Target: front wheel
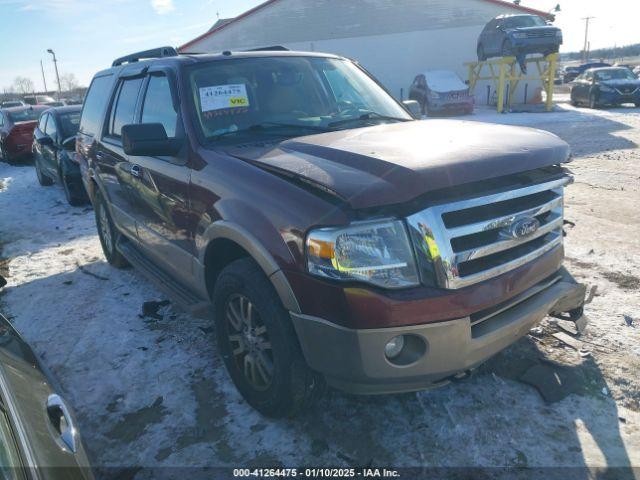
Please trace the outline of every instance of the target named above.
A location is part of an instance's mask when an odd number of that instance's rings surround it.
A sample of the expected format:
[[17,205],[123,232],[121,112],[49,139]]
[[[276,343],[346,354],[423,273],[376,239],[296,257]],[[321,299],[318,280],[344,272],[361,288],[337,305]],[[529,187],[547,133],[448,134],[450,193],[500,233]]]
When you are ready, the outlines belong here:
[[129,264],[125,257],[118,251],[116,245],[119,234],[113,224],[111,217],[109,213],[104,199],[98,190],[95,199],[95,213],[96,221],[99,237],[103,252],[109,264],[117,268],[126,268]]
[[301,351],[288,313],[281,304],[275,290],[258,265],[251,258],[243,258],[235,261],[222,270],[216,282],[213,294],[213,303],[218,347],[228,372],[237,389],[251,406],[265,416],[274,417],[291,417],[309,407],[320,397],[324,390],[324,379],[307,366]]

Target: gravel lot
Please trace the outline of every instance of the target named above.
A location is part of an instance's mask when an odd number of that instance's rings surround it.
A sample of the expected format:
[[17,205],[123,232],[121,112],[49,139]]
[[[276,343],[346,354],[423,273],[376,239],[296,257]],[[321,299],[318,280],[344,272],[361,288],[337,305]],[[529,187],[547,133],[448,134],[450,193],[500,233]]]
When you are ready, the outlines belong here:
[[[353,397],[334,391],[313,411],[297,419],[273,421],[262,417],[245,404],[230,382],[214,348],[212,322],[188,316],[169,305],[143,316],[142,303],[165,298],[133,270],[118,271],[108,266],[101,253],[91,209],[67,206],[61,188],[40,188],[33,167],[0,165],[0,270],[10,283],[0,295],[0,307],[57,376],[79,418],[81,431],[93,461],[102,477],[123,478],[122,468],[130,467],[129,478],[152,478],[164,466],[284,466],[531,467],[580,467],[561,471],[564,478],[594,478],[603,467],[640,467],[640,149],[640,110],[631,107],[597,112],[563,105],[554,113],[497,115],[486,110],[469,119],[532,126],[554,132],[573,146],[575,183],[568,188],[566,218],[576,225],[567,225],[566,251],[568,267],[581,281],[598,286],[598,293],[586,310],[591,323],[582,337],[582,354],[551,336],[561,328],[551,320],[482,367],[471,379],[432,391],[381,397]],[[553,368],[562,384],[556,386],[557,401],[547,402],[534,387],[522,382],[523,375],[533,367]],[[624,478],[633,474],[619,469],[609,478]]]

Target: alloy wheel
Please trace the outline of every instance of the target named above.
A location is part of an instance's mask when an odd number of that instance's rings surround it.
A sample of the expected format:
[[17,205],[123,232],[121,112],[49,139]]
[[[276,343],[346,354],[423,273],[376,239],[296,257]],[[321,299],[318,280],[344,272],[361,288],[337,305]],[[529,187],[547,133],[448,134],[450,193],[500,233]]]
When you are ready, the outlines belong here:
[[100,227],[101,236],[107,251],[111,253],[113,252],[113,237],[107,213],[104,204],[100,203],[98,211]]
[[274,371],[273,355],[270,338],[257,310],[249,298],[241,294],[235,294],[230,296],[226,303],[225,314],[228,327],[228,339],[231,345],[232,353],[237,366],[251,386],[257,390],[262,391],[268,389],[272,382]]

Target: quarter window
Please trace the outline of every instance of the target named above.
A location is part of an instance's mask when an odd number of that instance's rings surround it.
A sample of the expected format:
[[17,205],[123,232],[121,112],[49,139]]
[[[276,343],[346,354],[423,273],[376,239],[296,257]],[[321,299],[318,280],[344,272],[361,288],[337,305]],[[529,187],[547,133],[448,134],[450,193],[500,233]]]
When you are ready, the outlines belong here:
[[98,132],[104,112],[107,101],[112,79],[111,75],[96,77],[92,82],[85,100],[83,107],[80,125],[80,132],[89,135],[94,135]]
[[177,114],[173,107],[170,85],[167,77],[163,75],[161,76],[151,76],[149,80],[142,111],[141,123],[161,123],[164,127],[168,137],[173,138],[176,134]]
[[142,77],[129,80],[124,80],[120,85],[116,102],[112,110],[109,134],[118,137],[121,135],[121,130],[124,125],[130,124],[135,122],[135,110],[139,92],[142,82]]

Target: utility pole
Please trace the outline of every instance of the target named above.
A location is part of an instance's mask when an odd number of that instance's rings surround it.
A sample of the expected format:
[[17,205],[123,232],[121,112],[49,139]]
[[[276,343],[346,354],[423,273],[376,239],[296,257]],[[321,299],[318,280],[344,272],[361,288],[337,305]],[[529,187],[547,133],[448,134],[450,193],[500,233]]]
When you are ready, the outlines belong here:
[[45,75],[43,65],[42,60],[40,60],[41,69],[43,82],[44,86],[44,92],[46,95],[47,91],[47,87]]
[[589,21],[592,19],[597,18],[592,16],[591,17],[587,17],[581,18],[586,21],[585,22],[585,35],[584,39],[583,56],[583,63],[587,62],[588,56],[587,58],[588,44],[588,35]]
[[51,54],[52,54],[56,75],[58,90],[58,100],[60,99],[61,95],[61,88],[59,74],[57,64],[57,60],[55,54],[55,53],[52,49],[48,49],[47,52]]

